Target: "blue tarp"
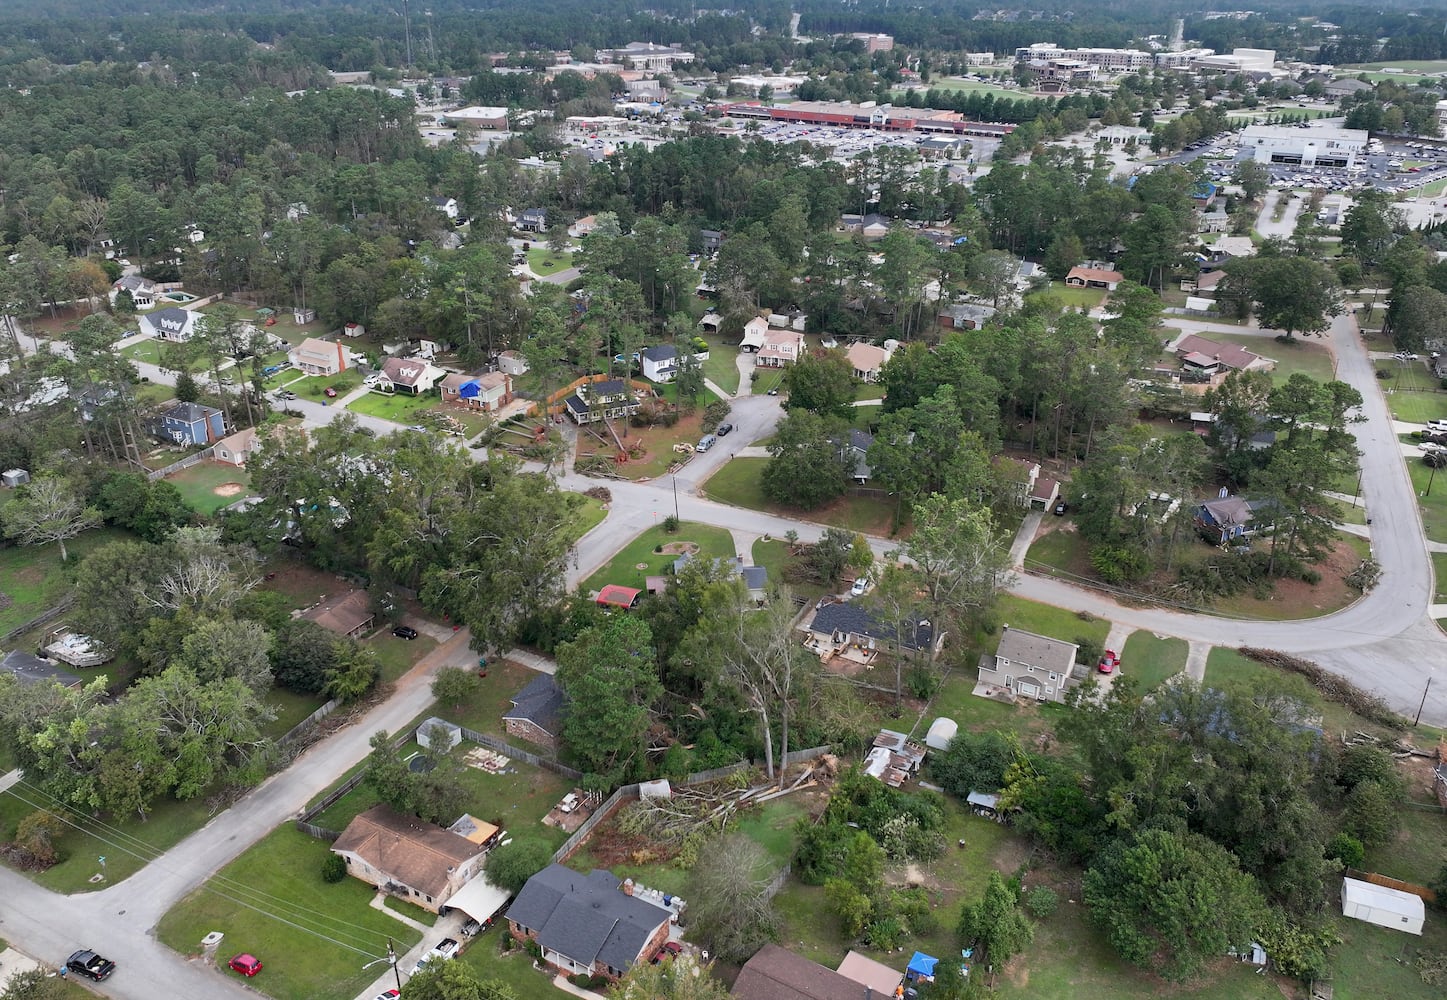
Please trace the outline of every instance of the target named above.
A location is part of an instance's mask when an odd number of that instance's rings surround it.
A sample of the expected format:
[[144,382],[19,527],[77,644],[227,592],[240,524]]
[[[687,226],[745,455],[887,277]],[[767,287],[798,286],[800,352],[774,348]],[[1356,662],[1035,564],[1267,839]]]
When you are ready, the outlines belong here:
[[938,961],[935,957],[916,951],[912,957],[907,967],[906,978],[910,979],[921,978],[932,978]]
[[478,398],[480,391],[479,383],[475,380],[470,380],[459,387],[458,398],[467,399]]

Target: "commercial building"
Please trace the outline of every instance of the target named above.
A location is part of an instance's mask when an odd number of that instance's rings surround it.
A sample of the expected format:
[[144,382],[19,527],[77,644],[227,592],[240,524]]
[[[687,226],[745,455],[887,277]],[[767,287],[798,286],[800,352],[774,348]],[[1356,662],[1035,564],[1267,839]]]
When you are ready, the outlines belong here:
[[1365,152],[1369,136],[1366,130],[1321,127],[1305,129],[1287,126],[1253,125],[1243,129],[1239,147],[1250,152],[1257,163],[1298,165],[1310,167],[1352,168]]
[[898,107],[888,104],[815,101],[800,101],[777,107],[768,107],[755,102],[741,102],[724,106],[720,111],[729,117],[896,132],[915,131],[942,132],[998,138],[1014,131],[1015,125],[965,121],[958,112],[925,108]]
[[443,120],[454,125],[465,125],[479,129],[506,131],[509,124],[508,109],[504,107],[471,106],[442,114]]

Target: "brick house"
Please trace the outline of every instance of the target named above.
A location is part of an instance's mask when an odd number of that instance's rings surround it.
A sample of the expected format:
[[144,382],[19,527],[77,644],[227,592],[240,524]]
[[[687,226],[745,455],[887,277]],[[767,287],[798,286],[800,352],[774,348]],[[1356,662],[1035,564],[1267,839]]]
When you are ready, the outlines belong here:
[[560,731],[563,694],[551,675],[538,675],[510,699],[513,707],[502,716],[507,733],[541,746],[556,748]]
[[632,881],[622,882],[609,871],[595,870],[586,875],[554,863],[528,880],[507,913],[512,936],[519,941],[534,940],[542,950],[542,961],[566,973],[604,976],[615,981],[640,961],[651,955],[668,940],[673,910],[633,895]]
[[397,812],[387,805],[378,805],[355,817],[330,849],[345,860],[349,875],[402,897],[431,912],[445,913],[447,900],[482,870],[488,848],[454,832]]

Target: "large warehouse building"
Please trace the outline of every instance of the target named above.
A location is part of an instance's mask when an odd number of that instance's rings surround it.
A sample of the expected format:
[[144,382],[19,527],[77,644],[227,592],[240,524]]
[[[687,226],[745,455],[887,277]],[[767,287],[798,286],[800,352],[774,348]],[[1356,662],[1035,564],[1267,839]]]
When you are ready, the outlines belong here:
[[1242,150],[1250,150],[1256,162],[1322,167],[1352,168],[1366,150],[1369,133],[1365,130],[1334,128],[1302,128],[1285,126],[1252,125],[1243,130],[1240,142]]
[[888,104],[811,101],[800,101],[772,108],[756,102],[735,103],[721,107],[722,114],[730,117],[897,132],[909,131],[940,132],[995,138],[1010,134],[1016,126],[1009,124],[965,121],[958,112],[925,108],[898,107]]

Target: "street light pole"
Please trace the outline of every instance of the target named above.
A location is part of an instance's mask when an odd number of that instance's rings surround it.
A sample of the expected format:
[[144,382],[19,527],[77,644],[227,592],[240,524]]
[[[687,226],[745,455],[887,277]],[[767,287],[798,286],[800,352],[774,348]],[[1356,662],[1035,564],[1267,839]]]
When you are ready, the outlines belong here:
[[402,983],[400,979],[400,972],[398,968],[394,945],[392,940],[389,936],[388,941],[388,958],[393,969],[399,994],[402,989]]

